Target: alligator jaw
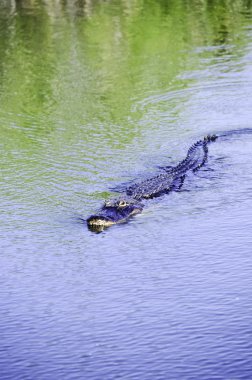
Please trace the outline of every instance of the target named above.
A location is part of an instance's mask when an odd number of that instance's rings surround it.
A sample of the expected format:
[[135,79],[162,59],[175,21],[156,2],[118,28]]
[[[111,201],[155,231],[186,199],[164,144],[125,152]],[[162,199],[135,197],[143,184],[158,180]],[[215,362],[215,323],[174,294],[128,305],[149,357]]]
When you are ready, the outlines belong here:
[[116,224],[116,222],[115,222],[109,218],[101,215],[92,215],[87,219],[87,223],[90,228],[93,228],[108,227],[114,224]]

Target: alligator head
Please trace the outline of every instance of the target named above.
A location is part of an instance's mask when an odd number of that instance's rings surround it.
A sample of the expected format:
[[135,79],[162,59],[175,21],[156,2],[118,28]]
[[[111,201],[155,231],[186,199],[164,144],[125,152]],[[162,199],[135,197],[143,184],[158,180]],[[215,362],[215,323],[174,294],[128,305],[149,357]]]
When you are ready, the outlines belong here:
[[97,214],[91,216],[87,219],[87,223],[90,230],[99,232],[103,230],[103,229],[112,225],[124,222],[130,217],[137,214],[142,212],[144,206],[138,201],[126,198],[121,198],[123,199],[109,200],[105,201],[104,205]]

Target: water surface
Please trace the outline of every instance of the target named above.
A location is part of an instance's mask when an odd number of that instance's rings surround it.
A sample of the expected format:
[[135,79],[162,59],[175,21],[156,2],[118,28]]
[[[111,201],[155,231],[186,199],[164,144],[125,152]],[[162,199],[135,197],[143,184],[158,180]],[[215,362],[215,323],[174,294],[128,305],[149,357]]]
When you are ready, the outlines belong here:
[[251,1],[170,1],[46,2],[28,1],[2,1],[0,7],[0,78],[1,178],[0,217],[1,275],[0,300],[1,318],[0,369],[1,379],[98,379],[152,380],[181,379],[250,379],[252,371],[251,355],[252,271],[251,247],[252,207],[252,134],[240,135],[211,144],[208,162],[203,170],[187,178],[182,191],[149,201],[143,213],[126,224],[116,226],[98,234],[91,233],[79,218],[85,218],[99,208],[103,200],[115,195],[113,189],[117,184],[157,174],[159,165],[174,164],[184,157],[189,146],[204,135],[225,130],[251,128],[252,112],[252,54]]

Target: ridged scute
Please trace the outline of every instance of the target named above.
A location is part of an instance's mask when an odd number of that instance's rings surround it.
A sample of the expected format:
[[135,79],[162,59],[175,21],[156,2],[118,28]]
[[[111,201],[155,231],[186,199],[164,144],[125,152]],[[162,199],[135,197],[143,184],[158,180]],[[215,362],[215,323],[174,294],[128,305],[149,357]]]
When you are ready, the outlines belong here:
[[179,163],[178,165],[168,169],[166,173],[158,175],[149,179],[145,180],[126,189],[126,195],[138,200],[152,198],[157,197],[170,191],[178,188],[178,185],[181,181],[180,187],[182,186],[184,178],[187,172],[192,171],[196,171],[204,165],[207,159],[208,151],[207,146],[209,142],[216,140],[217,136],[213,135],[211,136],[207,136],[202,140],[200,140],[193,144],[188,150],[186,158]]

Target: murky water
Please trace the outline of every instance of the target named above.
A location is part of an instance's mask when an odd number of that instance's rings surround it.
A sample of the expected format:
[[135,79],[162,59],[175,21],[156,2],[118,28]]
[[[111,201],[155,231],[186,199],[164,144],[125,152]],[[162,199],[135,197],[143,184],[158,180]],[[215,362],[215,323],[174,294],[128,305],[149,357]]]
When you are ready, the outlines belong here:
[[145,1],[71,2],[9,1],[0,2],[0,106],[1,150],[0,245],[1,249],[0,290],[0,379],[107,379],[143,380],[190,379],[252,379],[251,342],[252,288],[252,134],[238,135],[211,143],[208,163],[203,170],[187,178],[182,191],[149,201],[143,213],[126,224],[116,226],[98,234],[91,233],[80,220],[97,210],[105,199],[115,194],[112,188],[121,183],[156,174],[159,166],[176,163],[184,157],[189,146],[196,140],[209,133],[252,127],[252,6],[250,1]]

